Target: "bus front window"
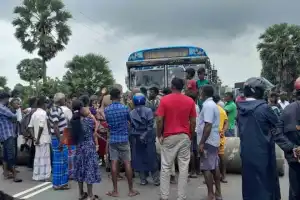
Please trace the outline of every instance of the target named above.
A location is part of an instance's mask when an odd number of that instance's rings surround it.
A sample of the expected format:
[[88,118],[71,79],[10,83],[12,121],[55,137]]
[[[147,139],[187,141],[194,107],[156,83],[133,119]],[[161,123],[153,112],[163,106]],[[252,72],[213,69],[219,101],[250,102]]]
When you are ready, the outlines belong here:
[[162,88],[164,87],[164,67],[156,66],[154,67],[139,67],[131,68],[130,71],[130,87],[132,88],[139,87],[143,87],[147,88],[155,86],[155,87]]

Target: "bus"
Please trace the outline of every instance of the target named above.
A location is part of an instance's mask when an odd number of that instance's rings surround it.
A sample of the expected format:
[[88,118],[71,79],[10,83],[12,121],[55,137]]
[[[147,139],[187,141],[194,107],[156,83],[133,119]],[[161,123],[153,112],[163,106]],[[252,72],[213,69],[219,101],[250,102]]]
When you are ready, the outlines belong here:
[[[126,78],[126,84],[129,89],[136,88],[144,87],[147,89],[151,87],[157,87],[160,89],[171,86],[171,81],[174,77],[185,78],[185,69],[190,68],[194,68],[196,72],[200,67],[206,68],[207,75],[207,79],[210,80],[216,75],[216,70],[212,70],[209,58],[205,50],[199,47],[189,46],[178,46],[174,47],[164,47],[148,49],[138,51],[131,53],[126,63],[128,76]],[[198,79],[197,74],[196,74],[194,79]]]

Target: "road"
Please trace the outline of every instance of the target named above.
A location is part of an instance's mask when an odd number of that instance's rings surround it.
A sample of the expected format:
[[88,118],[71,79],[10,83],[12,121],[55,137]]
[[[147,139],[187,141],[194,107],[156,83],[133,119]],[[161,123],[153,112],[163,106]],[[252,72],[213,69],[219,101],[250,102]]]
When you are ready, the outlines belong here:
[[[24,181],[21,183],[13,183],[13,181],[0,179],[0,189],[14,196],[22,199],[37,200],[71,200],[78,199],[78,194],[77,185],[74,181],[70,183],[71,189],[67,191],[53,191],[50,182],[37,182],[31,181],[32,172],[26,168],[20,168],[20,176]],[[105,200],[152,200],[159,199],[159,188],[149,184],[148,186],[140,186],[137,177],[135,180],[135,188],[140,191],[141,195],[134,198],[127,197],[128,188],[126,180],[119,181],[120,197],[118,198],[112,198],[105,195],[107,191],[111,190],[112,184],[106,172],[102,171],[102,182],[94,186],[94,192]],[[223,200],[241,200],[241,175],[233,175],[231,173],[228,177],[229,184],[222,184]],[[200,178],[191,180],[188,184],[188,200],[195,200],[204,199],[206,193],[206,189],[203,183],[203,177],[201,176]],[[288,183],[287,172],[284,177],[280,178],[281,186],[282,199],[288,199]],[[171,194],[170,200],[175,200],[177,192],[177,185],[172,185],[170,190]]]

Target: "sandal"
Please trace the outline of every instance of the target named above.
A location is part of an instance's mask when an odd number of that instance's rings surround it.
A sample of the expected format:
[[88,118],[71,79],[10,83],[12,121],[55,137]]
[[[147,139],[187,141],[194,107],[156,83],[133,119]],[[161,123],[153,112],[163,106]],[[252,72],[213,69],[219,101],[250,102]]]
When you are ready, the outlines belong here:
[[106,193],[107,196],[114,197],[119,197],[119,193],[118,193],[114,191],[110,191]]
[[79,197],[79,200],[85,200],[88,196],[88,195],[85,191],[81,197]]
[[197,178],[199,177],[195,174],[189,174],[188,178]]
[[134,197],[138,195],[139,195],[141,194],[137,191],[136,191],[132,190],[134,191],[129,192],[128,196],[130,197]]

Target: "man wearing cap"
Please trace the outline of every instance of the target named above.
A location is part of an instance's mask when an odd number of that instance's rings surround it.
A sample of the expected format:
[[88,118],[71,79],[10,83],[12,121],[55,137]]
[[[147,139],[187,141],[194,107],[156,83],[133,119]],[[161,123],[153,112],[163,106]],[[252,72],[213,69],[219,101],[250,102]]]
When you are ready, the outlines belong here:
[[[17,178],[17,173],[15,169],[16,155],[15,138],[14,140],[15,135],[13,126],[13,122],[17,120],[17,116],[10,111],[7,107],[9,100],[10,95],[7,93],[1,90],[0,95],[0,142],[2,143],[3,147],[3,162],[4,176],[6,179],[9,178],[13,178],[14,182],[22,182],[22,180]],[[9,173],[12,172],[12,174]]]

